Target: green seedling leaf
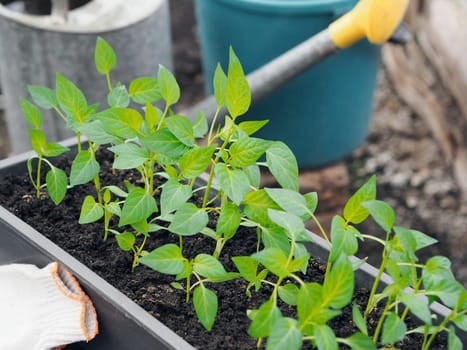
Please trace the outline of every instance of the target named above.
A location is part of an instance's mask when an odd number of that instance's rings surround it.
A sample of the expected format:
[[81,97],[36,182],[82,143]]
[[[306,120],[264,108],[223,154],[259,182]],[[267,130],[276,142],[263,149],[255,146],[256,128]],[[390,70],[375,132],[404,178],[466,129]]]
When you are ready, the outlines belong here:
[[129,191],[128,196],[125,200],[120,217],[119,226],[121,226],[136,223],[145,220],[152,214],[157,211],[157,206],[154,197],[141,188],[135,187]]
[[222,235],[226,240],[230,239],[234,236],[237,231],[241,221],[241,215],[239,207],[234,203],[228,202],[222,209],[217,222],[216,230],[217,234]]
[[262,234],[261,238],[263,243],[266,248],[279,248],[287,255],[289,254],[291,247],[290,242],[287,236],[282,229],[277,227],[263,228],[262,230]]
[[112,69],[114,69],[117,63],[117,58],[115,53],[112,47],[102,38],[98,37],[96,42],[95,53],[95,65],[97,70],[100,74],[105,75],[109,74]]
[[128,139],[138,137],[141,132],[141,127],[143,123],[143,118],[141,114],[137,111],[133,109],[129,108],[110,108],[96,115],[96,117],[102,124],[105,130],[109,133],[115,136]]
[[121,85],[112,89],[109,93],[107,97],[107,101],[109,106],[112,108],[127,108],[130,102],[130,98],[126,87],[127,86]]
[[312,192],[308,193],[303,195],[303,196],[305,199],[308,210],[308,213],[313,214],[315,211],[317,207],[318,203],[318,196],[316,192]]
[[47,87],[35,85],[28,85],[28,90],[34,103],[40,107],[46,109],[58,108],[58,102],[55,95],[55,92],[51,89]]
[[225,93],[225,103],[230,115],[234,120],[239,116],[247,112],[251,103],[251,93],[249,85],[240,62],[232,48],[230,48],[229,57],[229,63]]
[[235,256],[237,257],[232,257],[232,260],[243,278],[247,281],[251,283],[255,282],[257,278],[257,270],[259,263],[255,260],[249,256]]
[[298,257],[291,261],[288,268],[291,273],[299,271],[306,271],[306,270],[310,256],[309,254]]
[[134,246],[136,239],[133,233],[126,231],[124,232],[119,234],[115,236],[118,245],[121,250],[126,251],[131,251]]
[[349,222],[356,224],[363,222],[369,215],[369,213],[367,209],[361,205],[364,202],[370,201],[376,199],[376,177],[372,176],[368,181],[355,192],[347,202],[344,208],[344,218]]
[[287,264],[287,257],[281,249],[277,248],[267,248],[252,255],[252,258],[260,263],[267,269],[279,277],[284,278],[288,276],[290,272],[289,272]]
[[[134,223],[131,224],[131,226],[137,233],[138,234],[142,234],[146,236],[149,234],[149,225],[147,221],[148,220],[142,220],[142,221]],[[157,224],[156,226],[158,226]]]
[[415,247],[414,251],[416,251],[434,244],[438,242],[437,240],[419,231],[411,229],[404,228],[402,227],[396,226],[395,225],[394,230],[396,234],[399,238],[400,239],[405,236],[409,236],[414,242],[415,240]]
[[387,317],[383,325],[383,328],[381,342],[383,344],[392,344],[402,339],[407,331],[407,327],[405,323],[399,317],[395,312],[391,312]]
[[296,240],[299,234],[306,230],[303,222],[300,218],[295,215],[283,211],[279,211],[274,209],[268,209],[268,214],[271,221],[278,225],[286,230],[287,234],[291,239]]
[[192,195],[192,191],[190,186],[181,184],[174,179],[169,179],[164,185],[162,189],[161,197],[160,202],[161,208],[161,212],[162,216],[164,216],[179,208],[183,206],[186,202]]
[[142,77],[134,80],[130,83],[129,91],[129,95],[135,103],[146,105],[147,103],[151,103],[156,102],[162,98],[160,93],[157,79],[152,77]]
[[116,186],[111,185],[104,188],[108,189],[111,192],[117,196],[122,198],[126,198],[128,195],[129,194],[118,187]]
[[297,350],[301,349],[303,341],[302,338],[302,334],[297,324],[296,320],[289,318],[279,317],[274,323],[272,327],[270,335],[267,342],[266,350],[281,350],[285,349],[290,350]]
[[461,350],[463,349],[463,345],[461,340],[456,335],[454,327],[450,326],[448,330],[448,349],[451,350]]
[[333,266],[323,285],[323,305],[330,306],[336,309],[340,309],[347,305],[351,300],[354,289],[354,273],[351,264],[346,255],[341,255],[336,261]]
[[179,290],[184,291],[184,288],[181,283],[177,282],[171,282],[170,285],[175,289]]
[[121,209],[118,203],[114,202],[110,202],[110,203],[105,204],[105,210],[106,210],[112,214],[118,216],[122,215],[121,214]]
[[273,176],[282,187],[288,189],[298,192],[299,188],[298,183],[298,165],[294,155],[287,145],[278,141],[273,143],[272,143],[266,151],[266,158],[268,167]]
[[193,261],[193,271],[206,278],[211,279],[221,278],[227,274],[222,264],[217,259],[210,255],[206,254],[198,254]]
[[175,78],[171,72],[164,67],[165,66],[159,65],[158,77],[159,91],[162,97],[166,101],[166,106],[170,106],[178,102],[180,95],[180,88]]
[[227,77],[222,68],[220,64],[218,63],[214,74],[213,83],[214,95],[218,106],[221,107],[225,105],[225,95],[227,84]]
[[264,189],[257,190],[247,193],[243,202],[245,214],[252,220],[264,226],[268,226],[271,222],[268,215],[268,209],[282,209],[272,200]]
[[354,322],[357,327],[364,335],[368,335],[368,332],[366,323],[363,317],[357,304],[354,301],[352,309],[352,317]]
[[30,137],[30,141],[33,148],[35,152],[39,155],[43,155],[43,149],[46,144],[46,137],[42,130],[36,129],[28,129],[28,132]]
[[89,122],[79,126],[77,130],[87,137],[90,141],[99,145],[108,144],[117,144],[121,143],[120,138],[108,133],[104,127],[103,123],[99,120],[96,120]]
[[56,94],[57,100],[60,106],[70,119],[79,124],[83,124],[88,113],[88,107],[86,99],[84,95],[81,91],[76,85],[59,73],[56,73]]
[[69,148],[61,145],[57,143],[49,143],[43,146],[43,155],[47,157],[57,157],[70,150]]
[[146,102],[145,116],[147,125],[151,133],[152,132],[153,132],[157,123],[159,119],[160,114],[158,109],[151,104],[150,102]]
[[77,155],[73,161],[71,166],[70,179],[70,183],[72,187],[77,185],[84,184],[90,181],[99,174],[100,168],[99,164],[90,150],[81,150]]
[[313,332],[313,329],[306,326],[313,324],[323,324],[328,320],[318,318],[320,310],[322,309],[321,305],[323,297],[323,288],[320,284],[316,283],[308,283],[301,286],[298,293],[297,298],[297,310],[299,322],[302,328],[308,334]]
[[372,340],[368,335],[360,333],[355,333],[357,334],[354,334],[350,337],[345,339],[343,342],[349,346],[350,346],[352,350],[377,350],[376,346]]
[[225,193],[235,204],[239,205],[244,200],[245,196],[248,192],[249,188],[249,180],[246,174],[242,171],[238,169],[234,170],[229,169],[226,164],[222,163],[218,163],[215,167],[215,174],[219,182],[221,188]]
[[293,284],[290,283],[279,287],[278,292],[280,299],[289,305],[295,306],[297,303],[297,299],[299,290],[297,286]]
[[433,288],[446,278],[453,279],[451,268],[451,262],[448,258],[441,256],[433,256],[426,262],[425,267],[422,271],[423,283],[426,289],[431,289]]
[[259,338],[266,337],[270,335],[272,330],[272,327],[277,320],[282,316],[280,311],[272,300],[269,300],[261,305],[254,315],[253,320],[248,330],[248,334],[254,338]]
[[249,179],[251,187],[256,188],[256,189],[260,187],[261,175],[260,169],[258,165],[255,164],[245,168],[243,170]]
[[57,205],[62,201],[65,196],[67,189],[67,177],[66,173],[62,170],[51,165],[51,169],[47,172],[46,179],[47,190],[52,201]]
[[167,127],[179,141],[189,147],[193,147],[195,143],[195,139],[192,124],[189,118],[180,115],[176,115],[166,119],[165,124]]
[[269,121],[270,120],[262,120],[260,121],[245,121],[238,124],[239,128],[249,136],[255,133],[266,125]]
[[24,115],[25,119],[28,124],[36,129],[40,129],[43,121],[42,113],[40,111],[37,107],[27,100],[23,98],[21,98],[20,102],[23,115]]
[[335,215],[332,221],[331,228],[331,239],[332,245],[331,252],[330,261],[333,262],[343,253],[348,256],[354,255],[358,249],[358,243],[357,239],[355,235],[355,229],[351,226],[346,225],[345,221],[342,217]]
[[299,217],[310,213],[305,197],[299,193],[288,189],[276,188],[265,188],[265,190],[268,194],[281,208],[287,212]]
[[[454,324],[460,329],[464,331],[464,332],[467,331],[467,315],[463,314],[462,315],[458,315],[457,317],[453,319]],[[466,308],[464,304],[464,308],[460,308],[461,310]]]
[[338,350],[338,347],[336,337],[333,331],[329,326],[325,325],[320,325],[315,327],[314,328],[314,334],[316,345],[319,350]]
[[441,299],[441,300],[447,307],[452,308],[456,307],[458,299],[463,291],[465,291],[464,287],[457,281],[456,281],[452,275],[451,271],[449,275],[448,275],[435,285],[429,288],[430,295],[434,295]]
[[[291,268],[295,269],[299,267],[299,263],[303,267],[300,269],[303,274],[306,274],[308,266],[310,255],[307,248],[304,244],[300,243],[295,243],[295,247],[294,256],[295,260],[293,260],[291,264]],[[313,242],[313,240],[309,238],[309,242]],[[291,270],[293,269],[288,269]]]
[[184,258],[179,246],[172,244],[165,244],[140,258],[139,261],[141,263],[156,271],[166,274],[176,275],[180,273],[184,270],[185,266],[186,259]]
[[415,237],[411,234],[410,230],[408,230],[398,227],[394,227],[395,236],[390,242],[392,248],[396,254],[400,252],[409,257],[410,261],[417,261],[418,259],[415,254],[416,249],[417,247],[417,243]]
[[157,154],[160,154],[164,156],[169,158],[178,159],[191,148],[182,143],[170,130],[164,128],[157,131],[146,137],[141,139],[143,145],[149,149]]
[[145,163],[149,159],[149,155],[147,150],[135,144],[131,143],[124,143],[108,148],[109,150],[117,155],[113,164],[113,169],[132,169],[137,168]]
[[210,163],[215,150],[217,146],[211,145],[213,146],[200,147],[194,148],[185,153],[179,160],[180,175],[187,179],[190,179],[198,176],[205,172]]
[[370,214],[377,224],[387,232],[391,231],[395,221],[395,214],[393,209],[386,203],[382,201],[376,200],[372,200],[370,201],[366,201],[361,203],[362,206],[367,209]]
[[204,113],[200,111],[201,112],[198,112],[196,120],[193,126],[193,131],[195,138],[202,138],[207,134],[208,130],[208,122],[206,117]]
[[432,321],[431,314],[428,303],[428,299],[418,296],[411,294],[405,293],[400,296],[400,301],[406,305],[412,313],[426,324],[430,326]]
[[230,148],[230,152],[231,158],[230,163],[233,167],[244,168],[256,164],[256,162],[264,153],[272,142],[264,140],[258,138],[246,137],[234,143]]
[[195,288],[193,295],[193,302],[196,314],[199,320],[204,327],[209,331],[211,330],[215,321],[216,316],[218,307],[218,300],[216,294],[211,290],[207,288],[201,283],[199,286]]
[[102,207],[96,202],[93,196],[89,195],[85,197],[82,206],[79,221],[80,224],[85,224],[94,222],[100,219],[104,215],[104,211]]
[[200,232],[207,224],[209,220],[208,215],[205,211],[197,207],[191,203],[187,203],[176,211],[175,215],[173,219],[168,228],[169,231],[177,234],[183,236],[189,236],[194,235]]

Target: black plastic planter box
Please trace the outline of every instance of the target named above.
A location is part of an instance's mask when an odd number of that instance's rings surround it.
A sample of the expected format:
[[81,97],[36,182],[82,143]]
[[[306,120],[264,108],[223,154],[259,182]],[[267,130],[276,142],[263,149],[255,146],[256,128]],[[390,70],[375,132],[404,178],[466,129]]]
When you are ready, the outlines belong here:
[[[184,340],[119,291],[77,260],[42,235],[33,228],[0,206],[0,264],[21,263],[33,264],[42,267],[53,261],[57,261],[64,265],[76,276],[86,292],[92,299],[98,314],[100,331],[97,337],[89,343],[80,343],[67,347],[71,349],[97,349],[106,350],[149,349],[153,350],[164,349],[170,349],[189,350],[194,348]],[[33,153],[26,153],[0,161],[0,180],[8,174],[23,174],[27,172],[26,161]],[[370,288],[377,270],[368,264],[364,264],[356,273],[357,283],[360,287]],[[315,242],[309,247],[312,254],[326,259],[328,253],[326,242],[320,237],[310,232]],[[451,311],[442,305],[435,303],[432,307],[433,311],[442,316],[447,314]],[[464,331],[460,335],[462,343],[467,343],[467,335]],[[73,139],[62,144],[71,147],[76,143]],[[383,283],[390,283],[390,277],[383,275]]]

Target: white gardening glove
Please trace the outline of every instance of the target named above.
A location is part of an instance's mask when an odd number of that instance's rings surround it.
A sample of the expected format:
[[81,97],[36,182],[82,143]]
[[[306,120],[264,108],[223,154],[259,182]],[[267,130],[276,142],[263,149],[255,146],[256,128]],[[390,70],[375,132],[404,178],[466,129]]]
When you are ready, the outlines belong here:
[[15,264],[0,266],[0,350],[46,350],[83,340],[90,341],[98,332],[98,326],[96,313],[91,301],[83,291],[72,274],[55,262],[41,269],[33,265],[27,265]]

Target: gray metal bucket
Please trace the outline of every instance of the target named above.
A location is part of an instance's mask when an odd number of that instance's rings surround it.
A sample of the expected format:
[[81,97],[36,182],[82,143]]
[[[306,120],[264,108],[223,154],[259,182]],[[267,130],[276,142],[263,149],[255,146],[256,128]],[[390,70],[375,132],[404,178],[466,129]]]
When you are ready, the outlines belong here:
[[[0,76],[7,126],[13,153],[18,153],[31,149],[26,125],[21,112],[19,101],[20,97],[28,97],[27,84],[44,85],[53,89],[55,85],[55,72],[60,72],[83,90],[90,103],[98,102],[106,104],[107,88],[105,78],[97,73],[94,66],[94,49],[97,36],[101,36],[112,45],[118,56],[117,68],[111,74],[124,84],[128,84],[136,77],[156,75],[158,63],[172,69],[170,21],[168,0],[92,0],[80,7],[70,10],[65,18],[58,7],[51,15],[32,15],[16,11],[5,5],[12,1],[0,0]],[[63,140],[71,135],[62,121],[57,116],[45,110],[44,115],[44,129],[48,140]]]

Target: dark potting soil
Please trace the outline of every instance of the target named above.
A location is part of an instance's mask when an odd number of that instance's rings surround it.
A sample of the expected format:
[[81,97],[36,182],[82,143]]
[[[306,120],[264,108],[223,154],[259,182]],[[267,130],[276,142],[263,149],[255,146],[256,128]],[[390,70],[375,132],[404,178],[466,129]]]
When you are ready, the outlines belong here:
[[[0,204],[22,219],[90,268],[133,300],[195,347],[208,350],[229,349],[256,349],[256,343],[247,333],[250,322],[246,315],[247,309],[256,309],[271,294],[271,289],[267,286],[247,297],[245,293],[247,284],[240,279],[220,284],[209,284],[208,287],[216,291],[219,302],[218,314],[212,331],[208,332],[198,323],[192,303],[185,303],[185,293],[170,286],[174,278],[156,272],[144,266],[139,266],[131,273],[132,257],[130,253],[121,251],[112,235],[107,241],[103,242],[103,227],[102,222],[79,226],[78,221],[81,205],[85,195],[96,193],[90,184],[70,189],[64,201],[56,207],[45,193],[38,200],[27,175],[21,176],[8,176],[0,181]],[[228,271],[236,270],[229,256],[249,255],[256,250],[256,231],[242,228],[233,240],[226,244],[221,257],[222,262]],[[116,184],[123,188],[123,177],[137,184],[139,177],[138,173],[129,171],[116,171],[114,175],[109,171],[111,162],[109,155],[103,154],[100,162],[102,166],[101,181],[103,185]],[[201,235],[184,238],[183,253],[189,259],[200,253],[213,253],[215,246],[214,241]],[[351,306],[344,308],[342,315],[332,320],[330,324],[338,337],[346,337],[357,331],[352,321]],[[178,243],[178,236],[163,231],[152,234],[145,248],[150,251],[166,243]],[[305,279],[310,282],[322,282],[325,269],[324,264],[318,259],[311,259]],[[396,346],[402,349],[421,349],[421,339],[420,335],[411,335]],[[368,297],[367,290],[356,290],[354,300],[363,308]],[[445,334],[439,336],[431,349],[447,349]],[[375,330],[379,309],[369,317],[368,326],[370,334]],[[295,317],[294,309],[286,305],[281,305],[283,314]],[[58,165],[69,173],[70,165],[66,159],[60,159]],[[312,349],[311,344],[305,344],[304,349]],[[215,225],[212,217],[211,226]]]

